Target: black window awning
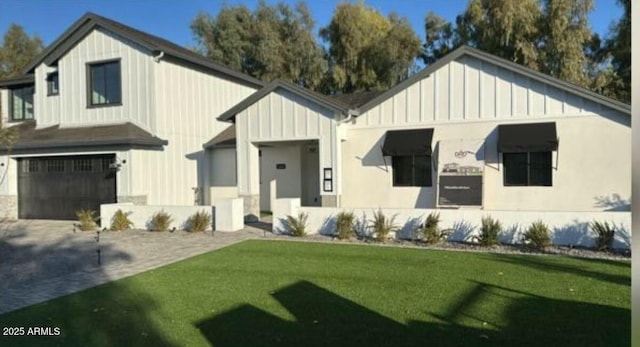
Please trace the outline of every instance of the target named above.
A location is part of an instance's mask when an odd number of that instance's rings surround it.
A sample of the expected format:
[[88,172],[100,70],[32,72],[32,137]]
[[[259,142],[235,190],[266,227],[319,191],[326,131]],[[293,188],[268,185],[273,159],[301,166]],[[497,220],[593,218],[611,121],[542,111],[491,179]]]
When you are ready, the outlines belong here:
[[432,151],[431,144],[433,135],[433,131],[432,127],[427,129],[395,130],[391,131],[387,131],[382,148],[382,152],[384,156],[420,155],[431,155]]
[[544,123],[517,124],[509,125],[498,125],[498,151],[505,153],[514,152],[533,152],[554,151],[558,149],[558,140],[555,122],[548,122]]

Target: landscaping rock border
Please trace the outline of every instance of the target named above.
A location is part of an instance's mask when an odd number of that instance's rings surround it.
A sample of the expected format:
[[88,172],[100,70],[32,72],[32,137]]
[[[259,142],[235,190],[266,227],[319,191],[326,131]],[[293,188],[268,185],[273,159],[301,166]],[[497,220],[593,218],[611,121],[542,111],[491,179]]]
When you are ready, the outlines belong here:
[[631,261],[631,250],[621,249],[612,250],[611,252],[602,252],[592,249],[584,247],[566,246],[553,246],[548,248],[543,251],[532,249],[523,245],[504,244],[493,246],[482,246],[478,244],[467,242],[462,242],[444,241],[438,244],[430,245],[418,240],[405,240],[391,239],[385,243],[379,242],[371,239],[358,237],[347,240],[341,240],[334,236],[317,234],[308,235],[303,237],[296,237],[285,234],[279,234],[267,233],[270,237],[274,237],[278,239],[285,239],[316,242],[353,244],[361,244],[385,246],[415,248],[440,250],[478,252],[485,253],[511,254],[516,255],[520,254],[525,255],[563,256],[594,259],[625,261]]

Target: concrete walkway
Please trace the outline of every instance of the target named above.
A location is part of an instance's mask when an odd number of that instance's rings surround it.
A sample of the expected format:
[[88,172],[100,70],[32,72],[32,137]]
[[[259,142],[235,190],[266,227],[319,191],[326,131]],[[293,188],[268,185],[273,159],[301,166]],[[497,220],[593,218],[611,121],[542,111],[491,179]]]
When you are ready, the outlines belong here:
[[[136,274],[249,239],[263,236],[263,230],[249,226],[240,231],[231,233],[216,232],[196,233],[192,234],[183,231],[169,232],[153,232],[138,230],[119,232],[105,232],[100,234],[100,243],[96,242],[96,232],[74,231],[72,221],[27,220],[14,222],[0,222],[0,313],[4,313]],[[97,264],[99,248],[101,264]]]

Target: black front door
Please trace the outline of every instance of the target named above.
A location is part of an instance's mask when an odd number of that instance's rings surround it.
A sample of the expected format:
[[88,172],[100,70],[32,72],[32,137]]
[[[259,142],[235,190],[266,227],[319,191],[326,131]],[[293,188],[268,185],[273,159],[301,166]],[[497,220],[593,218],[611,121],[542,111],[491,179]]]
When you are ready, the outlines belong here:
[[116,203],[116,171],[109,166],[114,162],[115,155],[84,155],[80,156],[21,158],[18,162],[18,214],[20,219],[54,219],[71,220],[76,219],[75,212],[81,209],[88,209],[95,210],[98,215],[101,203]]

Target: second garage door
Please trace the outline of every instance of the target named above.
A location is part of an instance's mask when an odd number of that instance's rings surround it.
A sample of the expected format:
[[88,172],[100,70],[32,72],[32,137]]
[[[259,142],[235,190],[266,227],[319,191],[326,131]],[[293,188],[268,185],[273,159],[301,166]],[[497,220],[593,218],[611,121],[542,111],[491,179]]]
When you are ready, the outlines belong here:
[[84,156],[52,157],[22,158],[18,162],[18,214],[20,219],[54,219],[71,220],[76,219],[75,212],[81,209],[92,209],[99,213],[100,204],[116,202],[116,171],[109,166],[114,161],[115,155],[86,155]]

